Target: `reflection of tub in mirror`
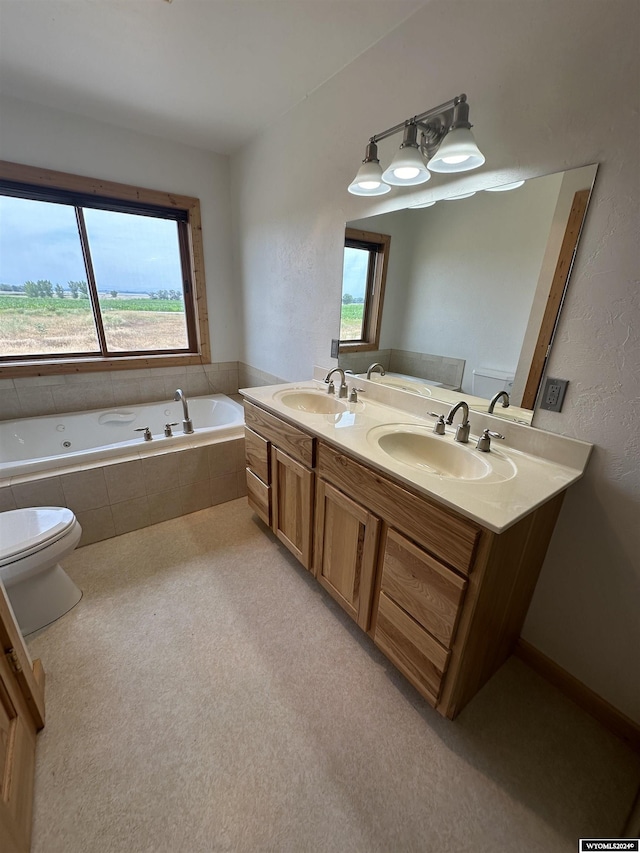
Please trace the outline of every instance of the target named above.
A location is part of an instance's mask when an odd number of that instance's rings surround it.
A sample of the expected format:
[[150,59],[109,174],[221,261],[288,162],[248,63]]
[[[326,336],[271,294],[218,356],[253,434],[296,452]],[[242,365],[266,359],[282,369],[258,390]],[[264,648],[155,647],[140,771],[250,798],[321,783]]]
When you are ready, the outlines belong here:
[[[485,367],[513,374],[512,406],[532,410],[562,299],[597,166],[593,165],[527,181],[523,187],[505,193],[479,192],[469,199],[419,210],[402,209],[347,223],[348,227],[392,235],[379,349],[366,352],[340,352],[339,364],[360,373],[376,360],[395,373],[442,381],[440,373],[434,374],[431,364],[437,358],[444,364],[457,361],[465,366],[459,386],[466,398],[472,394],[473,371]],[[414,194],[395,203],[416,203]],[[502,410],[493,414],[512,416],[514,411]],[[477,404],[486,410],[488,398]],[[545,314],[548,305],[554,315]]]
[[[398,373],[385,372],[384,376],[374,372],[369,380],[399,390],[407,391],[425,396],[434,396],[434,388],[443,388],[443,383],[427,379],[421,379],[416,377]],[[367,379],[367,373],[355,374],[360,379]]]

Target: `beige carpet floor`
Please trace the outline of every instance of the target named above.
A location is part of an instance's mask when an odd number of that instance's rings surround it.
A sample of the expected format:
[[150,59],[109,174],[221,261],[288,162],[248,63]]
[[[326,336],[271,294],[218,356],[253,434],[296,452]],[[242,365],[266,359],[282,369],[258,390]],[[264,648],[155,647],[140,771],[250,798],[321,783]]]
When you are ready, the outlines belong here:
[[245,506],[245,498],[79,549],[67,561],[66,568],[85,593],[76,609],[29,640],[31,652],[42,659],[47,673],[47,726],[39,737],[34,812],[33,853],[213,853],[219,851],[335,851],[339,853],[460,853],[551,853],[577,850],[578,836],[617,836],[626,818],[640,777],[637,756],[516,659],[508,662],[453,724],[440,717],[418,695]]

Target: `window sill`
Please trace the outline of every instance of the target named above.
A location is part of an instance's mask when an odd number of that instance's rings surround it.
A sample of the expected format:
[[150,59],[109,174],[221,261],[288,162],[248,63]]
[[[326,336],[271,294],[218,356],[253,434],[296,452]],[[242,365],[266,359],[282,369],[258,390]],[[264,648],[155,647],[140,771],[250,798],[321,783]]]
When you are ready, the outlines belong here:
[[150,368],[207,364],[211,362],[198,354],[190,353],[188,354],[139,356],[113,359],[100,357],[68,360],[63,359],[13,362],[5,362],[0,365],[0,378],[7,378],[69,374]]
[[360,341],[355,341],[353,342],[340,342],[338,351],[341,353],[372,351],[378,350],[378,344]]

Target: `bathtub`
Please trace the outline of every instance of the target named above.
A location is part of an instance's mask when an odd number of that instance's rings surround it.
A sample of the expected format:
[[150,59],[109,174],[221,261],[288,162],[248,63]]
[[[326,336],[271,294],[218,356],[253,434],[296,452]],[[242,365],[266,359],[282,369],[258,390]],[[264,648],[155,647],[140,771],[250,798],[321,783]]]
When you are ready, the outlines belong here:
[[[187,435],[182,433],[183,410],[180,401],[113,407],[107,409],[0,422],[0,480],[18,478],[50,471],[62,474],[61,469],[72,469],[115,459],[122,460],[140,458],[173,450],[180,450],[229,439],[243,438],[244,415],[242,406],[223,394],[188,399],[189,411],[195,432]],[[174,437],[164,438],[165,423],[176,423]],[[144,441],[142,432],[135,431],[148,426],[153,436],[152,441]]]

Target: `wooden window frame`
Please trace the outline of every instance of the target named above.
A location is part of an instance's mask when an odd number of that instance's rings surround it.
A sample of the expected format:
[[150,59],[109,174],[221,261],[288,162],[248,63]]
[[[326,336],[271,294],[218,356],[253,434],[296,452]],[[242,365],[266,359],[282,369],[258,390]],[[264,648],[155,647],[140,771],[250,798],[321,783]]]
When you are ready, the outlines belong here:
[[381,322],[390,248],[391,236],[387,235],[350,228],[345,228],[345,247],[363,248],[369,250],[369,269],[367,279],[367,289],[365,297],[362,338],[354,341],[340,340],[339,345],[339,353],[347,353],[361,351],[370,351],[379,349]]
[[[129,208],[132,213],[145,207],[169,210],[176,212],[185,296],[185,314],[191,349],[187,352],[170,353],[157,351],[140,351],[123,355],[70,355],[17,358],[0,362],[0,377],[14,377],[147,368],[206,364],[211,362],[201,221],[199,199],[166,192],[19,164],[0,160],[0,180],[31,187],[44,199],[48,192],[73,194],[90,199],[105,201],[101,209],[109,209],[109,200],[114,201],[114,207]],[[96,299],[95,283],[89,282],[90,299]]]

